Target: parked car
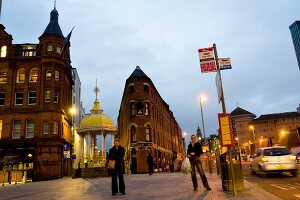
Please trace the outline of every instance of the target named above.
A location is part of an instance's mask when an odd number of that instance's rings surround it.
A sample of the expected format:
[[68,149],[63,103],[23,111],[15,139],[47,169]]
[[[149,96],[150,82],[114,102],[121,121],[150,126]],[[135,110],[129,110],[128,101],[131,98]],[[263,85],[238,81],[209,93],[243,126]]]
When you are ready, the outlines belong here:
[[273,173],[290,172],[293,176],[297,176],[297,167],[296,156],[291,153],[291,150],[285,147],[281,147],[277,146],[278,147],[270,147],[260,148],[257,150],[253,156],[253,159],[250,165],[251,174],[256,175],[254,174],[258,174],[264,177],[269,173]]
[[300,152],[297,152],[296,154],[295,152],[296,160],[299,164],[300,162]]

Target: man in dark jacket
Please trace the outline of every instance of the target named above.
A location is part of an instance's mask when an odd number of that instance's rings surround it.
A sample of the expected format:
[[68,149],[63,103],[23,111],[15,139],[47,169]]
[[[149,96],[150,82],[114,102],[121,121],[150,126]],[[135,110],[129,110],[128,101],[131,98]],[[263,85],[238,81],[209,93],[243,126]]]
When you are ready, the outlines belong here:
[[149,152],[149,155],[147,157],[147,161],[148,167],[149,175],[152,175],[153,171],[153,166],[154,162],[153,164],[153,158],[151,154],[151,152]]
[[[125,168],[124,167],[124,160],[125,150],[120,144],[120,140],[117,138],[115,138],[114,141],[114,145],[109,151],[109,155],[108,155],[110,160],[115,160],[115,170],[114,168],[111,172],[112,178],[112,195],[115,195],[120,191],[122,195],[125,195],[125,189],[124,176],[123,176]],[[117,177],[119,177],[119,189],[118,191],[118,186]]]
[[191,176],[193,184],[194,190],[195,191],[199,190],[198,189],[198,185],[195,168],[197,168],[198,171],[200,175],[203,185],[207,190],[211,190],[211,188],[210,188],[206,177],[203,170],[200,158],[200,155],[204,153],[203,152],[201,144],[197,141],[197,137],[194,135],[192,135],[190,144],[188,145],[187,156],[189,158],[191,166]]

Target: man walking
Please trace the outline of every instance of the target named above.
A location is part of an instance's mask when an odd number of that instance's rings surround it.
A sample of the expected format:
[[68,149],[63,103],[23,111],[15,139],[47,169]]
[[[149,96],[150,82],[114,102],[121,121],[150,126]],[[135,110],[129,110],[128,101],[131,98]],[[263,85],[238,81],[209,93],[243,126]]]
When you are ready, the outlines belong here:
[[211,188],[210,188],[206,177],[203,170],[200,158],[200,155],[204,153],[203,152],[201,144],[197,141],[197,137],[194,135],[192,135],[190,144],[188,146],[187,152],[187,156],[189,159],[191,166],[191,176],[193,184],[194,190],[194,191],[198,191],[198,184],[196,174],[196,169],[195,169],[196,167],[200,175],[204,188],[208,189],[206,190],[211,190]]
[[149,175],[152,175],[153,171],[153,166],[154,162],[153,164],[153,158],[151,154],[151,152],[149,152],[149,155],[147,157],[147,161],[148,167]]

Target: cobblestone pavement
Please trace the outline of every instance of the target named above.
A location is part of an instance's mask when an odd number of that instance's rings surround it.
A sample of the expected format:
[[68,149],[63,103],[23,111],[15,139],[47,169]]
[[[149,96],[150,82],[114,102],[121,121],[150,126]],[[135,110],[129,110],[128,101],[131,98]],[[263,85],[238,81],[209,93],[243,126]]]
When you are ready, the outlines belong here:
[[[223,191],[220,176],[213,174],[207,174],[208,181],[213,191],[206,191],[203,187],[199,187],[199,191],[195,192],[193,190],[190,174],[185,174],[178,172],[174,173],[157,173],[150,176],[147,174],[125,175],[126,195],[121,195],[111,196],[111,177],[100,178],[78,179],[64,178],[56,180],[23,184],[0,186],[0,200],[33,200],[38,199],[47,200],[68,199],[72,200],[109,199],[155,200],[190,200],[203,199],[207,200],[211,199],[215,199],[262,200],[266,199],[278,200],[279,198],[269,193],[246,181],[245,182],[245,190],[239,191],[237,196],[233,196],[231,192]],[[201,181],[198,174],[199,186],[202,186]]]

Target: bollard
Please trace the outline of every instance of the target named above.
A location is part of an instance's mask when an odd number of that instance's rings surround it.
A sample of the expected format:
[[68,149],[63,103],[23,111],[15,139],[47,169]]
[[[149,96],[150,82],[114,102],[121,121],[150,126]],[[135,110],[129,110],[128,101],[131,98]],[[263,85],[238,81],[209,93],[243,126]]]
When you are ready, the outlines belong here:
[[25,169],[22,182],[24,184],[28,183],[27,182],[27,171]]

